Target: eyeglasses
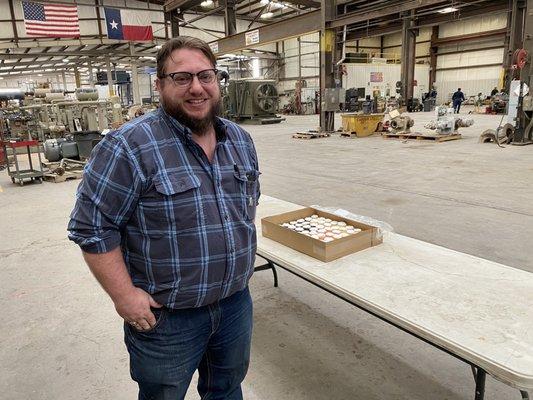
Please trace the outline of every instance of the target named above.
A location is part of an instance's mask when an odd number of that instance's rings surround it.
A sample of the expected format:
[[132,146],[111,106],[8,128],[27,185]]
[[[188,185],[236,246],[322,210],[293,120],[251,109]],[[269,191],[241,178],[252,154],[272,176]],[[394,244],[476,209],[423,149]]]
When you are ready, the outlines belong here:
[[195,75],[202,85],[207,85],[213,83],[219,71],[215,69],[207,69],[201,71],[197,73],[181,72],[175,72],[167,74],[162,77],[163,78],[169,77],[173,81],[176,86],[183,87],[189,86],[192,82]]

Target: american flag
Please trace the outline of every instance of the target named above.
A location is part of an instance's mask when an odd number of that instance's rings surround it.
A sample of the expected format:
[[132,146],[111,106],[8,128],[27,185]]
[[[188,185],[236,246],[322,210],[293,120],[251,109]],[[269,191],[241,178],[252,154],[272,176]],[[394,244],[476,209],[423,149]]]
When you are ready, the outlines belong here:
[[22,1],[24,17],[24,22],[27,36],[32,37],[79,37],[80,35],[78,14],[77,10],[77,6],[73,5],[55,4],[48,3],[44,4]]

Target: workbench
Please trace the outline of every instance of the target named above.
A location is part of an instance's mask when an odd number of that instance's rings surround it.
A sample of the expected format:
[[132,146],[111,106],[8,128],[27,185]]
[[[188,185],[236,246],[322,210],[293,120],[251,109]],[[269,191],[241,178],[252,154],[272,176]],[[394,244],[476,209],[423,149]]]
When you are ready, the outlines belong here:
[[439,349],[470,365],[475,379],[475,400],[484,399],[486,373],[519,390],[523,399],[529,399],[529,393],[533,392],[533,274],[480,258],[390,232],[384,232],[383,244],[325,263],[261,236],[260,218],[297,209],[303,206],[262,195],[256,217],[258,241],[257,254],[268,262],[255,270],[272,269],[277,287],[276,265],[285,270]]

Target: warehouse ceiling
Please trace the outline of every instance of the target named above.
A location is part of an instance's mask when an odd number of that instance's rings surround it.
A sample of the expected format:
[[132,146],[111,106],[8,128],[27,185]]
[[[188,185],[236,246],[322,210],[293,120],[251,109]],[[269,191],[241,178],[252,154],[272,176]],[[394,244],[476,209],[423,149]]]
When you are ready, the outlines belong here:
[[[132,60],[140,67],[155,66],[155,55],[160,45],[166,41],[165,37],[156,38],[153,42],[128,42],[108,39],[104,34],[100,36],[83,37],[79,39],[23,39],[7,41],[0,41],[0,77],[29,74],[50,74],[65,71],[72,73],[76,66],[83,75],[91,64],[91,68],[106,70],[107,59],[118,68],[128,68]],[[400,31],[402,22],[401,8],[414,4],[418,25],[432,25],[476,16],[481,13],[500,12],[508,8],[509,0],[473,0],[467,1],[445,0],[341,0],[337,2],[337,19],[331,23],[338,28],[346,27],[346,39],[352,40]],[[234,0],[237,19],[265,24],[287,20],[293,17],[318,10],[321,2],[314,0],[290,0],[286,1],[262,0]],[[166,7],[164,10],[187,14],[187,21],[198,20],[207,15],[224,15],[224,6],[229,0],[153,0],[148,2]],[[194,27],[194,22],[184,22],[180,19],[180,26]],[[266,12],[273,13],[268,19],[260,17]],[[447,8],[449,12],[442,13]]]
[[[315,10],[320,8],[320,1],[312,0],[292,0],[288,1],[256,0],[236,0],[235,5],[236,17],[243,20],[263,22],[267,23],[271,21],[279,21],[308,11]],[[182,12],[186,11],[201,14],[218,10],[215,14],[220,13],[222,16],[224,5],[222,1],[188,0],[180,1],[168,1],[165,7],[168,9],[177,8]]]

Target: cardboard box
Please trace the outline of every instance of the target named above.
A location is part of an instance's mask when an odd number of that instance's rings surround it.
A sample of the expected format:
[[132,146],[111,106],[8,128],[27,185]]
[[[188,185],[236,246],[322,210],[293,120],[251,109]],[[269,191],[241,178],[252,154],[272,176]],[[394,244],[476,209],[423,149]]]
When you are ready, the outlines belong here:
[[[311,208],[304,208],[298,210],[266,217],[261,220],[263,237],[268,238],[322,261],[327,262],[337,259],[344,256],[382,243],[382,239],[378,235],[378,228],[332,214]],[[337,221],[343,221],[348,225],[361,229],[362,232],[328,242],[324,242],[291,230],[280,225],[280,224],[294,220],[309,217],[314,214]]]

